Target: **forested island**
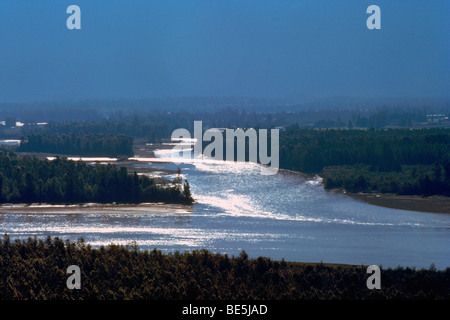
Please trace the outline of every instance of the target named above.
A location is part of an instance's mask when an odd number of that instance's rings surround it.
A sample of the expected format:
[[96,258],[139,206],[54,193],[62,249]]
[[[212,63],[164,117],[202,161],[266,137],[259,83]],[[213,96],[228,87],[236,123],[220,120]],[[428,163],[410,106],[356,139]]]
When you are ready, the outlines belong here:
[[64,158],[58,157],[54,160],[39,159],[31,156],[18,156],[12,152],[0,151],[0,203],[46,203],[53,204],[92,203],[129,203],[158,202],[188,204],[193,203],[188,182],[184,181],[184,186],[180,177],[165,185],[157,185],[154,180],[144,175],[138,175],[135,171],[132,175],[124,168],[109,164],[105,165],[100,164],[90,165],[80,161],[76,162]]
[[[366,285],[367,277],[367,266],[362,266],[276,261],[263,257],[252,259],[243,250],[239,256],[229,256],[204,250],[181,253],[177,251],[173,253],[165,254],[158,250],[142,251],[135,245],[123,246],[111,245],[95,249],[81,239],[77,242],[63,241],[57,238],[18,240],[12,242],[7,234],[0,241],[0,299],[61,300],[84,300],[88,299],[103,300],[145,299],[150,300],[282,300],[315,300],[422,299],[439,300],[448,299],[450,292],[450,269],[438,270],[432,265],[427,269],[419,269],[398,267],[394,269],[382,268],[382,285],[380,290],[369,290]],[[65,284],[69,276],[65,271],[69,265],[77,265],[81,271],[81,290],[69,290]]]

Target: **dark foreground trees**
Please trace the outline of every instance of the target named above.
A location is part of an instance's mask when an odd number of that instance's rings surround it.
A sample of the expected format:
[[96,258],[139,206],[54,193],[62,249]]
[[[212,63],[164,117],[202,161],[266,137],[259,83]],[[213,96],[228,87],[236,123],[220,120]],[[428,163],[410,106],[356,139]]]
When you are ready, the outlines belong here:
[[43,160],[28,156],[19,157],[9,152],[0,152],[0,203],[87,203],[91,202],[102,203],[127,203],[160,202],[189,204],[193,202],[187,182],[185,184],[186,188],[182,188],[181,183],[169,183],[165,186],[157,185],[153,179],[143,175],[129,174],[126,168],[120,168],[113,165],[90,165],[80,161],[76,162],[62,158],[57,158],[53,161]]
[[[244,251],[237,257],[212,253],[206,250],[165,254],[157,250],[141,251],[134,244],[127,247],[112,245],[95,249],[81,241],[75,242],[63,241],[58,238],[37,239],[32,237],[25,241],[11,241],[6,234],[0,242],[0,299],[241,299],[245,300],[252,299],[450,299],[450,269],[437,270],[433,267],[417,270],[409,268],[381,269],[381,290],[369,290],[366,285],[367,278],[366,267],[337,265],[295,263],[282,261],[275,261],[262,257],[250,259]],[[70,265],[77,265],[81,271],[81,289],[68,290],[66,283],[69,276],[66,271]]]

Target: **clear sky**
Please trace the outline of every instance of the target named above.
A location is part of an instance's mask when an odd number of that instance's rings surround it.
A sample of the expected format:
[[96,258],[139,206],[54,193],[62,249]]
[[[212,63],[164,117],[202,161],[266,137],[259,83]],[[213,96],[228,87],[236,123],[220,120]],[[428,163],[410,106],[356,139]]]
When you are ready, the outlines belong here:
[[[308,95],[317,96],[397,97],[448,97],[450,60],[450,0],[327,0],[270,0],[69,0],[0,0],[0,102],[98,98],[135,98],[207,96],[283,97]],[[367,30],[367,7],[373,3],[381,8],[381,30]],[[81,30],[67,30],[67,7],[74,4],[81,8]]]

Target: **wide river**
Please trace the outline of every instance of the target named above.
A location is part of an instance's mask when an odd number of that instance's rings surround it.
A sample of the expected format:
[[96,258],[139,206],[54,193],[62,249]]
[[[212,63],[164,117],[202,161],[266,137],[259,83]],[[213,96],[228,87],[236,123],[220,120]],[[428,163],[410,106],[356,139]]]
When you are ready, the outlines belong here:
[[[319,178],[307,178],[293,172],[281,172],[272,176],[260,175],[260,166],[250,163],[203,161],[188,161],[182,164],[157,163],[150,166],[167,169],[181,168],[184,177],[188,179],[196,203],[191,210],[173,209],[164,209],[157,212],[140,207],[112,208],[107,210],[57,209],[36,213],[29,210],[0,213],[0,232],[9,234],[13,239],[25,239],[30,236],[44,238],[48,235],[74,240],[83,238],[94,247],[112,243],[125,245],[135,241],[142,250],[156,248],[165,252],[181,251],[206,248],[210,251],[238,255],[243,249],[252,257],[263,256],[290,261],[381,265],[385,267],[407,266],[426,269],[433,263],[439,270],[450,266],[450,215],[397,210],[367,204],[342,194],[325,191]],[[142,161],[135,168],[149,166],[148,162]],[[166,156],[163,151],[155,153],[160,157]]]

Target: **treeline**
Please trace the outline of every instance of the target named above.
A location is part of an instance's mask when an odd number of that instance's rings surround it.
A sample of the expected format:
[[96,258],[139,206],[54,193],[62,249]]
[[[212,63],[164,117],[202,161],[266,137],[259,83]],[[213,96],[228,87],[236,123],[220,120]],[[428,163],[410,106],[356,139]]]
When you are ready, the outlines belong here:
[[144,138],[151,142],[157,142],[170,138],[171,132],[176,127],[167,120],[157,124],[158,118],[150,120],[144,116],[140,117],[137,115],[132,117],[121,114],[111,119],[107,119],[95,121],[78,122],[74,121],[56,122],[51,122],[44,126],[37,126],[23,127],[22,134],[27,136],[40,135],[98,135],[119,136],[123,135],[135,138]]
[[409,194],[419,194],[428,195],[435,194],[450,195],[450,129],[436,128],[428,129],[347,130],[336,130],[332,129],[322,130],[288,129],[280,134],[280,167],[312,174],[322,174],[326,188],[344,188],[350,191],[373,191]]
[[129,136],[119,134],[115,135],[98,133],[78,134],[71,133],[67,134],[61,133],[48,135],[46,134],[31,135],[21,139],[21,143],[17,150],[20,152],[38,152],[64,154],[68,155],[117,157],[120,156],[133,156],[133,138]]
[[[414,127],[432,124],[428,122],[427,115],[430,110],[427,111],[426,108],[405,108],[383,107],[381,108],[376,108],[368,112],[363,112],[359,110],[353,110],[350,116],[348,113],[341,111],[338,116],[330,114],[326,120],[324,115],[322,119],[314,123],[314,128],[371,128],[380,129],[388,126],[405,127]],[[445,109],[437,113],[443,112],[446,116],[449,112]]]
[[438,123],[428,123],[427,115],[435,113],[450,116],[450,110],[448,106],[431,108],[419,107],[387,107],[371,108],[367,110],[354,107],[319,108],[300,106],[265,105],[241,106],[231,104],[227,106],[222,104],[205,108],[187,108],[181,104],[178,108],[172,109],[164,107],[156,108],[111,108],[107,115],[81,120],[76,117],[70,117],[60,120],[41,120],[49,123],[45,125],[37,125],[38,120],[29,122],[23,117],[16,119],[26,123],[23,127],[12,129],[7,129],[15,124],[16,118],[4,118],[0,120],[6,120],[6,126],[0,126],[0,137],[10,137],[19,131],[24,136],[40,134],[75,133],[84,133],[122,134],[138,138],[145,138],[150,142],[159,142],[165,139],[169,139],[172,131],[178,128],[185,128],[192,131],[194,121],[202,120],[204,127],[215,128],[247,128],[251,127],[268,129],[276,127],[283,127],[294,125],[300,128],[371,128],[379,129],[390,126],[407,127],[415,127],[448,125],[448,120]]
[[[366,285],[368,275],[364,266],[353,266],[303,263],[276,261],[263,257],[251,260],[243,250],[238,257],[212,253],[206,250],[163,254],[160,250],[140,251],[136,245],[122,246],[112,245],[95,249],[88,245],[81,239],[76,242],[64,241],[58,238],[48,237],[44,240],[30,237],[27,241],[16,240],[12,242],[7,234],[0,241],[0,299],[78,300],[85,299],[105,299],[112,300],[135,299],[193,300],[197,299],[210,300],[255,300],[306,299],[310,300],[325,299],[349,299],[353,300],[384,299],[450,299],[450,269],[437,270],[432,266],[428,269],[394,268],[381,269],[381,290],[369,290]],[[71,265],[77,265],[81,272],[81,288],[77,290],[69,290],[65,284],[69,276],[65,270]]]
[[401,171],[389,172],[384,172],[374,171],[368,166],[361,165],[351,166],[333,166],[324,168],[321,174],[326,189],[344,189],[351,192],[371,192],[392,193],[404,195],[422,195],[426,196],[435,195],[439,195],[450,196],[450,162],[446,159],[442,164],[437,162],[433,165],[402,166]]
[[[135,116],[142,119],[147,123],[171,124],[179,117],[187,119],[191,122],[195,120],[202,120],[212,127],[245,127],[261,125],[269,129],[271,124],[275,126],[282,126],[297,124],[302,127],[368,127],[381,128],[387,126],[413,127],[427,121],[427,115],[434,114],[441,114],[450,115],[448,99],[369,99],[333,98],[323,99],[271,99],[223,98],[182,98],[135,100],[131,99],[123,100],[92,100],[52,103],[51,102],[26,104],[10,103],[0,103],[0,120],[12,119],[11,123],[18,121],[28,124],[33,123],[75,121],[100,121],[105,119],[116,120],[127,120]],[[186,128],[185,124],[178,128]],[[2,130],[0,125],[0,136]]]
[[179,178],[172,183],[164,186],[157,185],[154,180],[146,176],[128,173],[126,168],[119,168],[113,165],[89,165],[80,161],[76,162],[59,157],[52,161],[39,159],[28,156],[19,157],[10,152],[0,152],[0,203],[87,203],[91,202],[102,203],[134,203],[151,202],[184,203],[189,204],[193,202],[190,192],[189,185],[186,180],[183,187]]

